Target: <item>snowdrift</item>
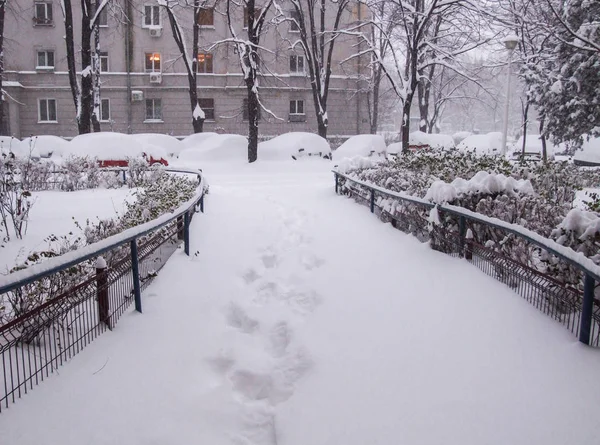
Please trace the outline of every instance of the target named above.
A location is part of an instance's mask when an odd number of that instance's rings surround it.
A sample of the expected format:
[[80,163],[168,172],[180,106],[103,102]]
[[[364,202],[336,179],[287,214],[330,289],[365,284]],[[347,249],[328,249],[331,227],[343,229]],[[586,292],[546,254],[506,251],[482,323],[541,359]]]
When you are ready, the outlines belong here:
[[42,158],[48,158],[52,156],[62,156],[63,153],[67,153],[69,149],[69,142],[61,137],[50,135],[40,135],[23,139],[22,143],[27,147],[34,147]]
[[143,157],[144,153],[158,159],[167,157],[166,150],[153,144],[143,143],[129,135],[118,133],[103,132],[99,133],[91,133],[76,136],[69,144],[69,154],[76,156],[87,156],[95,158],[99,160],[115,160],[140,157]]
[[0,136],[0,150],[3,155],[7,155],[11,153],[17,158],[25,159],[30,157],[33,159],[40,159],[40,152],[35,146],[31,146],[13,137],[5,136]]
[[334,151],[334,159],[352,158],[358,156],[366,157],[375,156],[386,157],[386,146],[384,138],[380,135],[362,134],[364,135],[357,135],[350,138]]
[[[197,140],[204,139],[201,144],[196,144],[184,149],[179,155],[179,160],[183,163],[196,163],[206,161],[247,161],[247,149],[248,145],[247,138],[241,135],[227,134],[218,134],[214,133],[210,136],[205,138],[193,138]],[[195,137],[201,134],[196,134]]]
[[317,134],[304,132],[293,132],[274,137],[276,138],[260,143],[258,147],[258,160],[282,160],[299,159],[305,157],[325,157],[329,158],[331,154],[331,149],[329,143],[323,138]]
[[199,147],[203,145],[207,140],[215,136],[220,136],[216,133],[212,132],[205,132],[193,134],[184,138],[181,142],[183,149]]
[[166,151],[169,156],[177,156],[185,147],[181,141],[174,137],[166,134],[154,133],[144,133],[140,134],[130,135],[132,137],[143,144],[149,144],[153,146],[159,147]]
[[577,165],[600,166],[600,137],[595,138],[591,138],[585,141],[580,149],[575,152],[573,160]]
[[425,133],[420,131],[416,131],[409,134],[409,146],[427,146],[432,149],[439,150],[450,150],[455,148],[455,144],[452,136],[443,134],[433,134]]
[[[525,155],[531,157],[530,156],[542,158],[542,142],[539,134],[530,134],[526,136]],[[521,136],[515,143],[511,145],[510,151],[513,158],[517,158],[521,156],[523,144],[523,136]],[[551,142],[547,140],[546,145],[547,156],[549,160],[554,160],[555,148]]]

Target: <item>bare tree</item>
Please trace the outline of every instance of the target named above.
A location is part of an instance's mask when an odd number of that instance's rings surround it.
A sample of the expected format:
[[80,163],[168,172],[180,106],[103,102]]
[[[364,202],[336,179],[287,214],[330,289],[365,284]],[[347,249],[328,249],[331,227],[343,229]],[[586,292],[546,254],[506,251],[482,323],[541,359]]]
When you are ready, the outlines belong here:
[[0,0],[0,132],[2,132],[5,127],[4,104],[4,92],[3,88],[4,66],[4,29],[5,19],[7,0]]
[[202,10],[206,8],[207,1],[193,0],[191,7],[193,12],[192,16],[193,20],[192,27],[192,48],[190,53],[186,40],[186,34],[178,19],[177,14],[178,10],[189,9],[189,4],[187,0],[183,0],[183,4],[180,0],[159,0],[159,4],[166,10],[170,25],[173,37],[183,60],[187,75],[189,87],[189,96],[191,109],[193,130],[195,134],[203,131],[203,125],[205,118],[205,113],[201,108],[198,101],[197,84],[197,79],[199,48],[199,39],[200,17]]
[[71,0],[62,0],[61,5],[63,10],[65,29],[65,38],[70,87],[76,111],[76,118],[79,134],[89,133],[92,129],[92,116],[94,112],[94,70],[92,64],[92,37],[96,28],[99,24],[99,16],[111,0],[102,0],[96,8],[93,7],[92,0],[81,0],[81,81],[79,81],[76,69],[73,17],[73,5]]
[[[307,64],[318,128],[318,134],[324,138],[327,137],[328,122],[327,103],[329,92],[329,88],[332,71],[331,66],[336,40],[341,35],[342,17],[347,11],[350,0],[290,0],[293,9],[283,21],[289,22],[291,29],[299,32],[299,40],[291,42],[293,48],[299,45],[305,56]],[[361,8],[363,4],[359,2],[356,7]]]
[[[257,9],[255,0],[242,0],[240,5],[232,0],[226,0],[226,16],[231,38],[221,42],[216,42],[215,45],[226,42],[233,42],[237,52],[247,92],[247,110],[249,126],[248,139],[248,160],[250,164],[258,159],[258,129],[259,111],[261,106],[259,94],[259,81],[261,61],[260,53],[261,49],[260,40],[266,29],[267,17],[275,0],[268,0]],[[247,35],[246,39],[239,36],[235,29],[236,21],[232,14],[232,6],[244,6]]]

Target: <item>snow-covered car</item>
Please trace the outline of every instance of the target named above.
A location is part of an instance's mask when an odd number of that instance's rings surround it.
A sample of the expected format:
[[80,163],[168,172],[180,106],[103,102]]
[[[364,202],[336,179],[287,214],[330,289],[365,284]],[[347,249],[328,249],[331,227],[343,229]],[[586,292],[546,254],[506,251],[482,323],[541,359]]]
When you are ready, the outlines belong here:
[[426,149],[443,150],[450,150],[455,148],[454,140],[451,135],[425,133],[420,131],[416,131],[409,134],[409,149],[414,150]]
[[291,132],[276,137],[270,140],[260,143],[258,147],[258,156],[260,160],[287,160],[291,159],[296,160],[308,157],[313,157],[331,159],[331,149],[328,141],[317,134],[304,132]]
[[[220,134],[212,133],[210,137],[200,138],[201,132],[193,136],[196,141],[181,152],[178,161],[182,164],[195,164],[207,161],[236,161],[247,162],[247,158],[248,142],[246,137],[234,134]],[[182,142],[186,142],[187,138]]]
[[174,137],[166,134],[156,133],[141,133],[130,135],[135,139],[144,144],[148,144],[159,147],[165,150],[167,155],[171,157],[177,157],[179,154],[185,147],[181,141]]
[[486,134],[475,134],[467,137],[456,146],[457,150],[464,152],[472,152],[478,155],[500,155],[502,152],[502,132],[493,132]]
[[338,160],[346,158],[352,158],[357,156],[366,157],[386,157],[386,146],[385,139],[380,135],[364,134],[351,137],[333,152],[334,159]]
[[[539,135],[535,134],[530,134],[526,136],[525,143],[525,150],[523,154],[523,135],[511,146],[511,158],[514,160],[521,160],[521,159],[533,161],[539,161],[542,159],[543,151],[542,142]],[[546,141],[546,147],[547,159],[553,160],[555,151],[554,146],[550,141]]]
[[107,132],[101,132],[99,133],[91,133],[76,136],[70,143],[70,154],[78,156],[87,156],[96,159],[100,167],[128,167],[130,158],[142,158],[150,165],[161,165],[168,166],[167,155],[165,150],[152,144],[143,143],[129,135]]
[[41,158],[49,158],[53,156],[61,156],[69,151],[69,142],[61,137],[50,135],[40,135],[38,136],[34,136],[23,139],[22,142],[26,147],[30,147],[37,151]]
[[36,147],[25,143],[16,138],[8,136],[0,136],[0,152],[5,157],[11,157],[19,159],[30,159],[36,161],[40,160],[40,154]]
[[584,137],[584,141],[581,147],[575,153],[573,157],[573,161],[575,165],[584,166],[600,166],[600,137],[592,138],[588,139]]

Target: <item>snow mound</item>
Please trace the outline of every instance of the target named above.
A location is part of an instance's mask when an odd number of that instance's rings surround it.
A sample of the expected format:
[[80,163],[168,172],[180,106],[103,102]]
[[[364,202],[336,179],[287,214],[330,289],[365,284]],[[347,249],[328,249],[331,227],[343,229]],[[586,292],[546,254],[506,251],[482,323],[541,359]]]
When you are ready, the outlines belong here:
[[[594,212],[582,210],[574,207],[567,215],[558,227],[559,228],[569,232],[573,232],[583,241],[594,237],[600,233],[600,215]],[[565,242],[559,238],[557,241],[560,245]]]
[[386,151],[387,155],[397,155],[401,154],[402,150],[402,144],[401,142],[397,142],[391,144],[387,146]]
[[184,149],[196,147],[203,145],[206,140],[215,136],[220,136],[216,133],[212,132],[205,132],[201,133],[196,133],[188,136],[181,141]]
[[160,147],[170,156],[176,156],[185,148],[182,142],[176,138],[172,136],[166,134],[154,133],[144,133],[132,135],[133,138],[140,142],[144,144],[149,144]]
[[356,169],[369,168],[375,167],[380,161],[376,158],[371,157],[355,156],[356,157],[342,159],[339,163],[335,165],[335,170],[342,174],[346,174],[351,171]]
[[488,194],[505,193],[509,195],[526,194],[530,195],[534,194],[533,186],[529,180],[520,180],[500,174],[493,174],[483,171],[479,171],[474,177],[469,180],[458,178],[450,183],[442,181],[435,181],[431,186],[424,198],[438,204],[455,201],[459,197],[471,194]]
[[581,164],[587,164],[600,165],[600,137],[595,138],[590,138],[589,140],[585,140],[581,148],[575,152],[574,157],[574,162]]
[[40,135],[23,139],[22,143],[27,147],[34,147],[42,158],[48,158],[54,155],[60,156],[64,153],[68,152],[69,148],[69,142],[61,137],[50,135]]
[[478,155],[500,155],[502,151],[502,132],[492,132],[492,133],[477,135],[472,135],[465,138],[462,142],[457,145],[457,150],[464,152],[473,152]]
[[364,135],[357,135],[350,138],[334,151],[334,156],[336,159],[351,158],[358,156],[368,157],[369,156],[386,156],[386,146],[384,138],[380,135],[362,134]]
[[197,144],[182,151],[179,156],[179,160],[183,163],[194,163],[208,161],[242,161],[247,162],[247,158],[248,142],[246,137],[240,135],[230,134],[212,134],[212,136],[205,139],[201,146]]
[[330,156],[331,150],[329,143],[323,138],[317,134],[304,132],[291,132],[276,137],[268,141],[260,143],[258,147],[258,156],[259,160],[281,160],[298,159],[304,157],[319,157]]
[[100,160],[118,160],[130,158],[142,157],[144,153],[154,154],[161,148],[148,144],[144,144],[129,135],[118,133],[104,132],[79,135],[74,137],[70,143],[70,147],[69,154],[82,157],[87,156],[96,158]]
[[452,137],[456,146],[458,144],[468,137],[472,135],[473,135],[473,133],[468,131],[460,131],[453,134]]
[[[531,134],[526,136],[525,147],[525,155],[540,157],[542,157],[542,145],[541,136],[537,134]],[[523,139],[522,135],[511,147],[511,157],[518,157],[522,155]],[[549,160],[554,160],[555,147],[550,141],[546,141],[546,146],[547,156]]]
[[409,145],[414,146],[427,146],[432,149],[439,150],[450,150],[455,148],[454,140],[451,135],[439,134],[433,134],[425,133],[420,131],[416,131],[409,134]]
[[35,146],[31,147],[18,139],[8,136],[0,136],[0,150],[3,155],[7,155],[11,153],[17,158],[24,159],[31,157],[33,159],[39,159],[40,155],[39,151]]

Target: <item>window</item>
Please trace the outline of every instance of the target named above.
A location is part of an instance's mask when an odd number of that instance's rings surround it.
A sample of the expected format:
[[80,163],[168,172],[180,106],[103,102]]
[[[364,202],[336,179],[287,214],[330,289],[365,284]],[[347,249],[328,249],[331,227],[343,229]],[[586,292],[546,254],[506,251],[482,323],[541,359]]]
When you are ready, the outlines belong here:
[[214,8],[202,8],[199,10],[198,23],[201,26],[211,27],[214,26]]
[[215,121],[214,99],[210,98],[203,98],[198,100],[198,103],[201,109],[204,111],[205,115],[205,120]]
[[199,53],[198,56],[197,73],[213,73],[213,55],[210,53]]
[[146,118],[145,116],[146,121],[162,121],[162,106],[161,99],[146,99]]
[[[249,12],[247,7],[244,7],[244,12],[243,23],[244,29],[248,29],[249,19]],[[254,18],[256,19],[260,16],[261,10],[260,8],[255,8],[254,11]]]
[[38,103],[38,109],[39,113],[38,114],[39,122],[57,122],[57,116],[56,99],[40,99]]
[[304,63],[305,60],[303,55],[291,55],[290,58],[290,72],[293,73],[300,74],[304,74],[305,70]]
[[34,5],[35,16],[34,14],[34,25],[53,25],[53,19],[52,2],[36,2]]
[[[248,121],[249,120],[248,103],[248,99],[246,98],[244,99],[243,100],[243,105],[242,116],[244,121]],[[259,104],[258,111],[258,118],[260,121],[261,117],[261,108]]]
[[50,50],[41,50],[37,52],[36,69],[54,69],[54,51]]
[[149,27],[160,26],[160,5],[144,5],[143,27]]
[[161,58],[160,53],[145,53],[145,72],[161,72]]
[[300,115],[304,115],[304,101],[302,100],[291,100],[290,103],[290,114]]
[[300,30],[299,24],[300,22],[300,15],[297,10],[294,9],[289,12],[289,16],[291,20],[290,23],[290,29],[289,27],[290,32],[299,32]]
[[109,72],[109,61],[108,52],[101,52],[99,53],[100,61],[100,71],[103,72]]
[[108,99],[101,99],[100,114],[100,121],[103,122],[108,122],[111,120],[110,105],[110,100]]
[[98,25],[101,27],[108,27],[108,6],[105,6],[101,11],[98,17]]

